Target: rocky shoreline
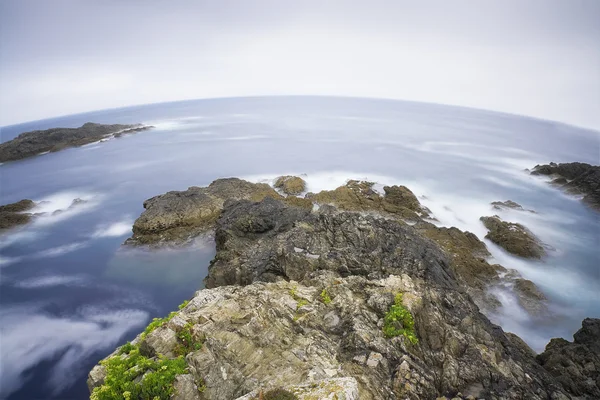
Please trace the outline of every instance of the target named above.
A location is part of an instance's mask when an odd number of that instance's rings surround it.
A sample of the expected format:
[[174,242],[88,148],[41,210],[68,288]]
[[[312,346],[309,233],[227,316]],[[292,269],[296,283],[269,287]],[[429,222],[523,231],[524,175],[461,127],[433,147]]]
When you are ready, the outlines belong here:
[[[373,189],[373,183],[352,181],[337,189],[295,197],[307,188],[293,177],[285,177],[280,181],[285,197],[266,184],[255,184],[234,178],[217,180],[206,188],[192,187],[182,192],[170,192],[147,200],[127,245],[180,246],[201,235],[214,235],[217,251],[205,280],[207,289],[201,290],[167,317],[155,320],[134,341],[116,350],[91,371],[88,380],[92,399],[100,400],[118,397],[141,398],[143,393],[159,393],[158,398],[185,399],[336,399],[424,399],[449,398],[472,399],[596,399],[600,373],[598,320],[586,320],[574,343],[552,341],[543,354],[537,356],[521,339],[491,323],[479,310],[496,308],[501,302],[487,291],[490,285],[510,280],[523,307],[532,314],[544,312],[545,296],[532,282],[499,265],[489,265],[486,245],[470,232],[436,226],[430,213],[405,186],[385,186],[382,195]],[[572,367],[561,368],[560,357],[566,358]],[[589,355],[582,357],[578,346],[586,346]]]
[[88,122],[78,128],[56,128],[26,132],[22,133],[14,139],[0,144],[0,163],[18,160],[42,154],[48,152],[56,152],[67,148],[80,146],[114,137],[120,137],[124,135],[131,134],[150,129],[153,127],[140,124],[126,125],[119,124],[107,125]]
[[570,163],[558,163],[551,162],[550,164],[540,165],[536,165],[530,172],[531,175],[542,176],[547,176],[551,178],[550,184],[561,189],[570,194],[577,195],[582,195],[582,201],[595,210],[600,211],[600,166],[596,166],[585,163],[576,162]]

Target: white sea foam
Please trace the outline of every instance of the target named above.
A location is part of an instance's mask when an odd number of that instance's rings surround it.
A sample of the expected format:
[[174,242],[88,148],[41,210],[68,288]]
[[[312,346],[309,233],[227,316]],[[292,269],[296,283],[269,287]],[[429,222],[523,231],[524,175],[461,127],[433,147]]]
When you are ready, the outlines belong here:
[[97,227],[95,231],[92,235],[93,238],[97,238],[116,237],[125,236],[131,234],[132,230],[132,226],[133,222],[131,218],[127,217],[120,221],[109,224],[104,224]]
[[60,354],[60,359],[50,371],[49,382],[53,395],[72,385],[75,381],[85,375],[84,365],[90,356],[98,351],[114,347],[125,333],[133,329],[143,326],[148,318],[148,314],[140,310],[123,310],[115,311],[104,309],[93,309],[87,308],[79,311],[70,318],[57,317],[46,314],[34,306],[17,306],[8,308],[4,307],[0,312],[2,345],[0,349],[0,397],[4,398],[24,385],[27,379],[26,371],[42,361],[52,359]]
[[4,267],[17,262],[21,260],[23,258],[19,257],[10,257],[0,256],[0,268]]
[[[76,215],[90,211],[99,205],[103,199],[103,195],[96,193],[72,191],[66,191],[53,194],[36,201],[36,206],[28,212],[40,215],[33,221],[33,226],[41,226],[48,225],[71,218]],[[78,199],[83,201],[77,204],[73,203]]]
[[17,282],[13,285],[19,288],[32,289],[52,287],[59,286],[87,286],[87,278],[84,276],[80,276],[76,275],[72,276],[58,275],[49,275],[51,276],[46,276],[31,278]]
[[73,252],[88,246],[89,244],[86,242],[78,242],[59,246],[40,251],[26,258],[34,259],[38,259],[52,257],[57,257],[69,253]]

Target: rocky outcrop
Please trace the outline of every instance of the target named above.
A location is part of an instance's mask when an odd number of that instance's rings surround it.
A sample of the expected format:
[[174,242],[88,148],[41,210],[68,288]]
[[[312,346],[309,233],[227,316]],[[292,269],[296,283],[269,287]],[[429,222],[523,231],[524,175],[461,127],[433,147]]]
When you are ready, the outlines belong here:
[[489,232],[484,236],[510,253],[525,258],[541,258],[546,255],[546,251],[537,237],[521,224],[503,221],[496,215],[491,217],[481,217],[480,219]]
[[582,201],[597,210],[600,210],[600,166],[595,166],[585,163],[574,162],[572,163],[562,163],[558,164],[551,162],[550,164],[542,165],[536,165],[531,172],[532,175],[539,175],[548,176],[553,179],[550,183],[572,194],[584,195]]
[[143,205],[145,210],[133,225],[133,236],[125,242],[131,245],[168,243],[168,244],[184,244],[193,238],[212,229],[221,212],[224,203],[227,199],[236,200],[244,199],[258,201],[265,197],[282,198],[273,188],[266,184],[256,184],[234,178],[216,180],[207,187],[191,187],[185,191],[173,191],[146,200]]
[[350,211],[375,212],[381,215],[385,215],[394,218],[400,218],[415,221],[419,221],[423,218],[430,217],[430,211],[421,205],[416,197],[409,189],[404,186],[385,186],[383,196],[376,192],[373,188],[374,183],[370,182],[350,180],[347,184],[331,191],[323,191],[316,194],[312,193],[307,193],[306,198],[319,205],[325,204],[334,205],[341,210]]
[[55,128],[44,130],[33,131],[22,133],[14,139],[0,144],[0,162],[14,161],[41,154],[47,152],[54,152],[62,150],[66,148],[79,146],[98,141],[112,136],[116,137],[149,129],[153,127],[138,124],[132,125],[107,125],[92,123],[89,122],[78,128]]
[[583,321],[581,329],[574,334],[574,342],[569,342],[563,339],[552,339],[546,347],[545,351],[537,357],[540,364],[552,374],[563,386],[569,393],[578,398],[589,399],[600,399],[600,319],[587,318]]
[[502,210],[511,209],[519,211],[527,211],[532,213],[536,213],[535,212],[534,210],[525,209],[519,204],[511,200],[508,200],[503,202],[499,201],[495,201],[491,203],[493,209],[498,210]]
[[302,178],[294,176],[280,176],[275,180],[274,187],[281,190],[284,194],[296,196],[299,195],[306,190],[306,182]]
[[36,206],[33,200],[25,199],[14,203],[0,206],[0,231],[22,225],[26,224],[32,219],[32,214],[27,212]]
[[[107,369],[95,368],[88,383],[94,393],[109,392],[112,380],[105,377],[120,370],[110,368],[116,356],[120,360],[143,357],[142,366],[127,370],[127,376],[138,384],[144,384],[148,365],[155,365],[162,356],[185,364],[171,382],[178,399],[216,399],[257,398],[275,388],[283,388],[301,398],[329,398],[343,390],[361,399],[483,398],[488,399],[569,399],[561,386],[537,361],[529,348],[514,335],[506,334],[482,315],[470,295],[452,255],[437,243],[444,243],[466,258],[486,255],[485,245],[471,234],[449,229],[436,231],[425,222],[410,226],[389,213],[345,212],[325,203],[317,210],[286,203],[284,198],[262,193],[262,200],[222,198],[221,211],[214,222],[217,251],[206,279],[207,286],[165,319],[155,321],[130,345],[126,345],[103,362]],[[230,184],[249,186],[239,180]],[[473,281],[485,279],[474,274]]]

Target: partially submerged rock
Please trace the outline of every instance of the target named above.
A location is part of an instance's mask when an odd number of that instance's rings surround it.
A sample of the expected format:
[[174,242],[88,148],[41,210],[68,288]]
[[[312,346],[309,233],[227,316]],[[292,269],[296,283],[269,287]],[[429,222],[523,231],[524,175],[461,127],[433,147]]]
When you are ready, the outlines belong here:
[[89,122],[78,128],[54,128],[46,130],[40,130],[22,133],[14,139],[0,144],[0,162],[12,161],[18,160],[48,152],[54,152],[62,150],[66,148],[80,146],[101,140],[111,136],[119,137],[124,134],[129,134],[149,129],[153,127],[138,124],[130,125],[123,125],[119,124],[111,125],[98,124]]
[[306,182],[302,178],[294,176],[279,176],[274,183],[274,187],[281,190],[284,194],[296,196],[299,195],[306,190]]
[[510,253],[525,258],[541,258],[546,255],[546,251],[537,237],[521,224],[503,221],[496,215],[491,217],[481,217],[480,219],[489,232],[485,237],[503,248]]
[[536,211],[532,210],[524,209],[521,205],[511,200],[508,200],[503,202],[499,201],[495,201],[491,203],[494,209],[499,210],[512,209],[520,211],[527,211],[533,213]]
[[582,328],[574,334],[574,342],[569,342],[561,338],[551,340],[544,352],[537,356],[539,363],[552,374],[562,385],[569,394],[584,399],[600,399],[600,319],[587,318],[582,323]]
[[542,165],[536,165],[531,172],[532,175],[540,175],[552,177],[551,185],[559,187],[571,194],[579,194],[584,195],[582,201],[597,210],[600,210],[600,166],[595,166],[585,163],[576,162],[570,163],[562,163],[558,164],[551,162],[550,164]]
[[32,214],[27,212],[36,206],[33,200],[25,199],[14,203],[0,206],[0,230],[9,229],[21,225],[27,224],[32,219]]

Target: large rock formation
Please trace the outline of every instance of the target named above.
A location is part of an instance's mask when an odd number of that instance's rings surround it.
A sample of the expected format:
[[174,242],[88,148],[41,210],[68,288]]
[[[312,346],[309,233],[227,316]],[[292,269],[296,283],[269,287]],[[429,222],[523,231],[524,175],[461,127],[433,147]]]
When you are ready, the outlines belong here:
[[524,209],[521,205],[511,200],[507,200],[505,201],[495,201],[491,203],[493,209],[497,210],[501,210],[511,209],[519,211],[527,211],[533,213],[536,211],[532,210]]
[[14,203],[0,206],[0,231],[6,229],[25,224],[31,220],[32,214],[26,212],[33,208],[36,204],[31,200],[25,199]]
[[489,232],[484,236],[510,253],[525,258],[541,258],[546,255],[546,251],[537,237],[521,224],[503,221],[496,215],[491,217],[481,217],[480,219]]
[[33,131],[22,133],[14,139],[0,144],[0,162],[13,161],[41,154],[47,152],[54,152],[62,150],[66,148],[79,146],[101,140],[111,136],[118,137],[122,135],[149,129],[152,127],[139,124],[131,125],[107,125],[92,123],[89,122],[78,128],[55,128],[44,130]]
[[563,386],[569,393],[580,398],[593,399],[600,399],[600,319],[587,318],[583,321],[581,329],[574,334],[574,342],[569,342],[560,338],[551,340],[544,352],[537,357],[540,364],[552,374]]
[[551,162],[550,164],[542,165],[536,165],[531,172],[532,175],[542,175],[552,177],[552,184],[572,194],[577,194],[584,195],[583,200],[586,204],[600,211],[600,166],[595,166],[585,163],[574,162],[572,163],[562,163],[558,164]]
[[[88,382],[96,400],[123,383],[114,376],[125,372],[133,388],[152,385],[160,364],[171,360],[179,366],[165,365],[176,399],[254,399],[276,388],[297,394],[298,398],[331,398],[338,393],[361,399],[418,399],[447,397],[498,399],[570,399],[560,383],[537,362],[531,349],[515,335],[505,333],[482,315],[468,292],[467,280],[483,281],[486,273],[492,276],[500,266],[482,274],[462,272],[455,259],[486,255],[485,245],[470,234],[443,228],[435,230],[424,221],[411,227],[385,210],[379,214],[363,207],[357,212],[345,212],[323,203],[318,210],[286,203],[284,198],[265,194],[266,187],[261,200],[220,198],[214,222],[217,251],[205,282],[210,289],[201,290],[177,312],[154,322],[134,341],[112,354],[91,372]],[[257,194],[244,181],[232,180],[228,184],[244,187],[246,198]],[[537,292],[527,282],[519,284],[523,292]],[[584,392],[583,398],[592,398],[593,392]],[[380,211],[381,199],[372,201]],[[132,367],[127,360],[142,360]],[[443,248],[454,248],[456,256]]]

